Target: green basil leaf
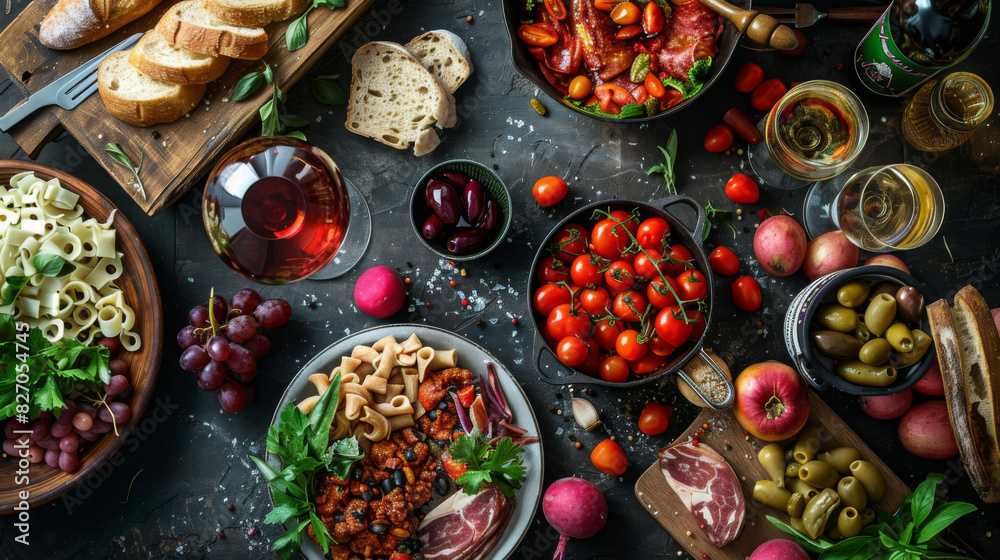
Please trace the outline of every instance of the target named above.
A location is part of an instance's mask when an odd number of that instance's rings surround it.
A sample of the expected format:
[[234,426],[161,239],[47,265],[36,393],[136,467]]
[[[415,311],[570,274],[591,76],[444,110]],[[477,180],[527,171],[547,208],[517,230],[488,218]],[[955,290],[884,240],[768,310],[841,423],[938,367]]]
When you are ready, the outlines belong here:
[[302,132],[298,131],[292,131],[288,133],[287,132],[286,136],[296,138],[301,140],[306,141],[306,137]]
[[243,76],[237,83],[234,88],[232,96],[232,101],[240,101],[245,99],[257,92],[264,82],[264,73],[260,72],[253,72]]
[[327,105],[336,106],[344,105],[346,102],[346,97],[338,83],[334,81],[335,77],[331,76],[322,76],[313,81],[311,88],[312,95],[319,102]]
[[16,334],[16,329],[13,315],[4,313],[5,314],[0,314],[0,341],[4,342],[13,340]]
[[38,253],[32,259],[32,264],[36,269],[38,273],[48,277],[62,277],[74,271],[77,268],[60,256],[46,253]]
[[11,276],[6,279],[7,281],[6,285],[0,293],[2,296],[2,302],[0,305],[5,307],[12,304],[17,298],[28,281],[28,278],[23,276]]
[[343,8],[347,5],[345,0],[314,0],[314,7],[326,6],[332,9]]
[[264,517],[264,523],[273,524],[282,524],[300,513],[298,508],[288,504],[283,504],[281,505],[277,505]]
[[340,383],[340,373],[338,372],[331,381],[329,388],[316,403],[309,415],[309,420],[306,427],[306,435],[307,443],[311,456],[318,459],[325,455],[329,442],[329,431],[339,403]]
[[963,502],[949,502],[941,505],[935,508],[928,516],[925,523],[918,534],[917,543],[924,543],[934,537],[961,517],[977,510],[975,506],[971,504]]
[[928,475],[926,479],[918,485],[914,492],[905,498],[903,508],[909,501],[910,510],[914,524],[919,527],[931,512],[934,506],[937,488],[943,479],[943,475],[933,473]]
[[311,9],[305,12],[299,17],[293,20],[287,27],[285,35],[287,50],[292,51],[300,49],[305,45],[308,39],[308,27],[307,18]]
[[287,531],[285,535],[274,542],[272,548],[281,554],[283,550],[286,556],[301,547],[302,541],[301,533],[310,522],[309,519],[305,519],[291,529]]
[[265,461],[258,458],[252,455],[251,458],[259,470],[266,480],[270,481],[278,477],[278,471],[277,471]]
[[298,115],[290,114],[285,114],[279,116],[280,121],[287,127],[301,127],[309,125],[311,123],[306,119]]
[[871,536],[857,536],[842,540],[823,551],[822,556],[823,560],[852,560],[856,558],[872,558],[879,549],[879,539]]
[[800,545],[807,550],[814,552],[822,552],[831,547],[833,545],[828,541],[820,541],[814,540],[790,525],[787,524],[770,515],[766,515],[767,520],[780,530],[790,534],[796,536]]
[[263,71],[263,76],[268,84],[274,84],[274,77],[273,70],[271,66],[265,62],[265,68]]

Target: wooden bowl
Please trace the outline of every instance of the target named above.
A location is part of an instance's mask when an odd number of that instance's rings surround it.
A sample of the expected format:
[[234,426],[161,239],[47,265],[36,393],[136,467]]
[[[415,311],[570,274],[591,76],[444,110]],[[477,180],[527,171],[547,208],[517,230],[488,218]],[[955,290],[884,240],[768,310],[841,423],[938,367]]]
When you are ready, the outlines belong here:
[[[26,485],[15,485],[16,461],[11,457],[0,458],[0,515],[11,514],[20,501],[19,491],[29,490],[28,504],[34,507],[52,501],[86,479],[112,456],[142,419],[142,414],[154,388],[162,353],[164,324],[161,299],[157,282],[146,251],[136,231],[121,211],[115,213],[113,225],[117,232],[117,249],[123,253],[122,262],[125,270],[116,282],[124,294],[126,302],[137,312],[136,329],[141,338],[141,347],[135,352],[122,352],[119,357],[129,363],[129,375],[132,391],[127,401],[132,411],[131,419],[119,429],[120,435],[116,437],[112,433],[87,444],[84,452],[79,456],[80,466],[75,472],[69,473],[42,463],[30,465],[30,483]],[[32,171],[41,179],[58,178],[64,187],[80,195],[79,203],[84,209],[87,216],[103,221],[116,209],[115,205],[96,189],[79,179],[59,170],[33,162],[0,160],[0,181],[6,186],[13,175],[23,171]]]

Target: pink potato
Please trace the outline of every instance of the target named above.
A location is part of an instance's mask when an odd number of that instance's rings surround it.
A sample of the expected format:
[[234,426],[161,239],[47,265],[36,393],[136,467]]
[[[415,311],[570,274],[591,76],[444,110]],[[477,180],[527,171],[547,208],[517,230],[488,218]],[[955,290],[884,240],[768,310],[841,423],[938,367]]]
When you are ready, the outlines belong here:
[[939,364],[936,359],[928,370],[911,388],[919,393],[932,396],[944,396],[943,380]]
[[796,272],[801,266],[805,257],[807,243],[805,231],[794,219],[785,215],[778,215],[767,219],[760,224],[755,232],[753,245],[755,256],[765,270],[772,275],[781,277],[788,276]]
[[859,397],[859,403],[863,411],[873,418],[884,420],[892,419],[901,416],[910,408],[913,398],[912,390],[908,388],[896,394],[873,396],[865,396]]
[[995,324],[998,330],[1000,330],[1000,308],[995,308],[990,310]]
[[354,289],[354,299],[358,308],[365,313],[376,318],[387,318],[400,310],[405,302],[406,294],[404,284],[394,270],[386,266],[378,265],[367,270],[359,278]]
[[803,548],[790,540],[778,538],[767,541],[758,546],[747,560],[810,560],[809,556]]
[[908,274],[912,274],[910,270],[897,256],[886,254],[881,254],[870,258],[863,262],[864,266],[876,265],[881,266],[886,266],[898,269]]
[[808,279],[812,281],[833,272],[850,268],[857,266],[860,254],[858,247],[849,241],[843,231],[837,230],[820,235],[808,243],[803,264],[803,269]]
[[898,430],[898,435],[901,442],[906,449],[917,456],[930,459],[945,459],[956,455],[959,451],[953,430],[949,418],[946,401],[942,400],[933,400],[916,405],[905,414],[901,420]]

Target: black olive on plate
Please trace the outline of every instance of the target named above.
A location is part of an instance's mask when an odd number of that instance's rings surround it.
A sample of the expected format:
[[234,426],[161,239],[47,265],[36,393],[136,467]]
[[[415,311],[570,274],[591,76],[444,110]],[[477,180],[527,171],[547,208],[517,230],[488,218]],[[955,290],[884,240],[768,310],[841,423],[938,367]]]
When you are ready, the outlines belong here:
[[363,476],[363,469],[359,468],[356,468],[351,470],[350,477],[352,481],[360,482]]
[[492,237],[490,233],[479,229],[462,229],[457,231],[448,240],[446,246],[449,253],[456,254],[464,254],[478,249],[490,241]]
[[474,180],[470,180],[464,187],[462,200],[463,204],[463,216],[466,221],[471,224],[476,224],[483,215],[487,205],[487,197],[484,189],[481,184]]
[[393,480],[396,486],[397,487],[402,488],[406,486],[407,480],[404,472],[400,469],[395,471],[393,475]]
[[895,297],[897,304],[897,312],[900,318],[907,323],[914,325],[918,324],[921,318],[924,307],[924,298],[917,289],[911,286],[903,286],[896,292]]
[[455,171],[450,171],[442,174],[444,179],[457,187],[462,187],[466,185],[470,180],[472,179],[463,173]]
[[444,496],[448,493],[450,485],[447,479],[440,475],[435,478],[433,485],[434,491],[440,496]]
[[391,478],[385,478],[381,483],[381,487],[383,494],[383,496],[387,495],[392,492],[394,488],[393,479]]
[[477,228],[486,231],[491,231],[496,227],[498,220],[498,207],[495,201],[489,200],[486,204],[485,209],[480,219],[475,223]]
[[[403,457],[408,463],[412,463],[416,462],[418,458],[413,448],[406,448],[403,452]],[[428,415],[433,414],[437,415],[433,411]],[[431,418],[432,420],[435,418]]]
[[421,232],[424,237],[429,240],[440,238],[446,234],[447,226],[437,215],[432,213],[425,221],[422,227]]
[[449,224],[454,224],[458,222],[461,214],[461,203],[458,195],[452,186],[447,183],[433,179],[429,181],[426,191],[426,202],[433,212],[439,216],[444,223]]
[[345,522],[346,520],[346,516],[342,514],[338,514],[333,517],[334,522],[336,523]]
[[365,520],[365,516],[362,512],[358,511],[352,511],[352,516],[358,521],[363,521]]
[[427,413],[428,418],[432,421],[436,420],[437,418],[437,412],[436,410],[432,410]]

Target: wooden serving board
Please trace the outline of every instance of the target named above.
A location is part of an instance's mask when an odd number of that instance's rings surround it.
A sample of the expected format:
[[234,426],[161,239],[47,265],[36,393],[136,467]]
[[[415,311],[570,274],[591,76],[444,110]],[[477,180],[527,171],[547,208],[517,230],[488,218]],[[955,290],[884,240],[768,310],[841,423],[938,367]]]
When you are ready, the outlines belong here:
[[[258,110],[271,96],[271,87],[264,87],[252,97],[239,103],[230,100],[235,83],[244,75],[263,68],[261,61],[233,60],[225,75],[210,84],[202,101],[189,115],[171,123],[145,128],[136,127],[117,120],[108,113],[98,92],[70,111],[54,106],[40,110],[11,130],[11,135],[30,157],[35,157],[44,145],[65,129],[102,165],[149,215],[156,214],[174,202],[208,171],[218,158],[259,121]],[[56,0],[33,0],[0,35],[0,61],[26,97],[131,35],[152,29],[163,13],[177,2],[166,0],[149,13],[105,38],[70,51],[53,51],[38,42],[39,24]],[[288,22],[274,23],[267,27],[269,46],[263,60],[273,67],[277,83],[286,91],[335,43],[375,0],[348,0],[346,8],[333,10],[323,7],[313,10],[308,17],[310,38],[304,47],[291,53],[286,49],[284,35]],[[115,164],[103,152],[107,142],[118,143],[135,162],[144,153],[144,162],[141,175],[148,197],[145,201],[134,188],[131,173]]]
[[[769,478],[757,460],[757,453],[764,444],[751,436],[749,441],[745,439],[742,428],[731,411],[716,412],[706,408],[674,443],[686,441],[706,423],[709,427],[700,439],[724,456],[740,479],[744,492],[747,510],[744,526],[738,538],[722,548],[715,547],[702,534],[690,513],[667,483],[657,461],[637,481],[635,492],[640,502],[689,554],[698,559],[703,554],[714,560],[745,560],[759,544],[774,538],[793,538],[772,525],[765,517],[769,514],[788,523],[789,517],[786,513],[755,502],[751,497],[755,481]],[[894,473],[814,392],[810,391],[811,421],[825,426],[828,440],[821,445],[824,450],[842,446],[853,446],[860,451],[863,459],[876,465],[886,478],[886,494],[880,501],[873,503],[871,507],[893,514],[911,491]]]

